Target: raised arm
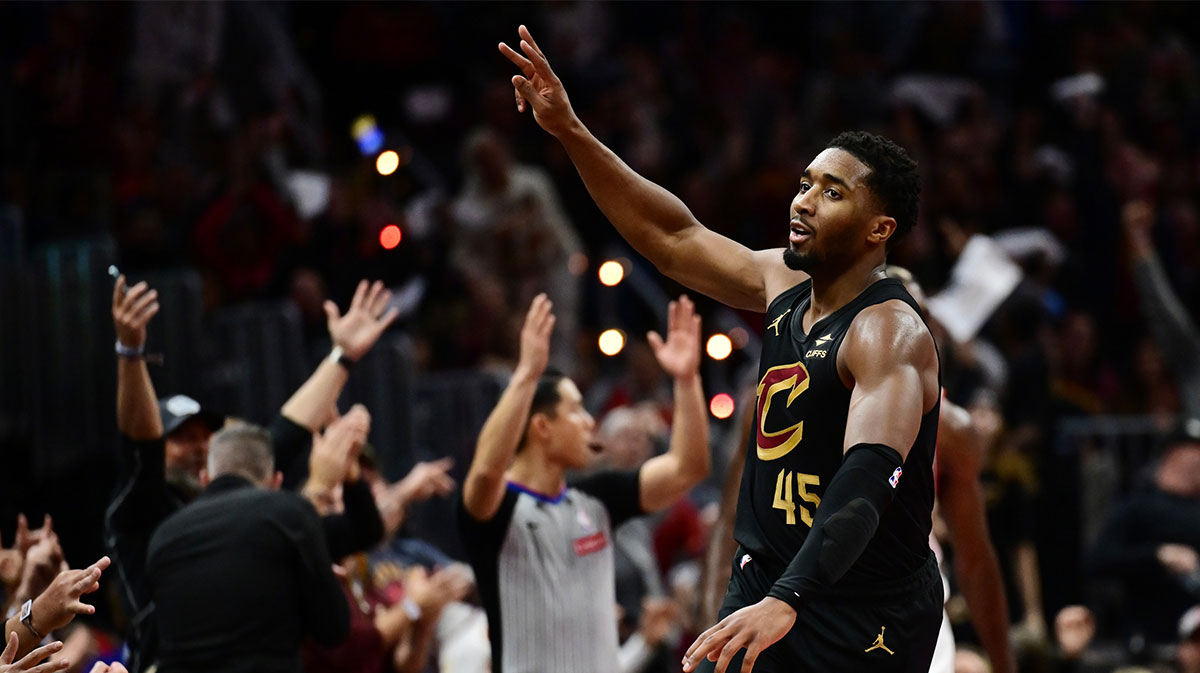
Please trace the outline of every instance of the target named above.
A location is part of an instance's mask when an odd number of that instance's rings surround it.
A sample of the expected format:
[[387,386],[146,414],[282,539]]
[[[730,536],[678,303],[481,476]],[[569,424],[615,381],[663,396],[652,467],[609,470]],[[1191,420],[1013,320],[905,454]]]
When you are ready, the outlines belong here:
[[999,673],[1013,673],[1016,669],[1009,643],[1008,608],[999,564],[988,532],[983,492],[979,478],[982,467],[983,450],[967,411],[943,400],[939,428],[939,465],[944,477],[938,497],[942,514],[948,524],[954,548],[955,572],[973,622],[995,671]]
[[639,490],[642,509],[648,513],[669,507],[707,476],[710,468],[709,431],[699,371],[700,355],[701,322],[689,297],[681,296],[679,300],[670,302],[668,313],[668,334],[666,342],[657,333],[651,332],[647,337],[660,364],[674,379],[674,412],[670,445],[667,453],[647,460],[639,470]]
[[782,264],[782,249],[754,251],[704,227],[678,198],[656,184],[640,176],[590,133],[573,111],[563,85],[525,26],[519,28],[521,54],[502,42],[498,49],[523,72],[512,78],[519,112],[530,106],[538,124],[562,143],[594,201],[626,240],[662,272],[686,286],[736,308],[763,312],[774,296],[806,277],[788,269]]
[[1170,284],[1154,249],[1151,234],[1155,212],[1147,202],[1133,201],[1123,207],[1122,218],[1130,246],[1134,277],[1138,290],[1143,312],[1158,345],[1181,388],[1185,413],[1192,417],[1200,417],[1200,332]]
[[164,433],[155,392],[143,355],[147,335],[146,326],[158,311],[157,291],[150,289],[144,281],[127,289],[125,275],[120,275],[113,288],[112,311],[117,341],[116,346],[118,357],[117,382],[117,423],[119,431],[128,438],[137,441],[151,441],[161,438]]
[[533,300],[522,329],[519,361],[511,379],[495,407],[487,418],[478,438],[475,453],[463,487],[463,506],[472,517],[480,521],[490,520],[501,505],[505,491],[504,474],[515,454],[522,437],[538,382],[547,365],[550,341],[555,319],[549,299],[542,293]]
[[324,305],[330,337],[334,346],[330,355],[322,360],[313,373],[282,406],[279,419],[271,426],[277,466],[285,475],[285,487],[292,490],[304,483],[307,461],[303,459],[310,447],[309,438],[333,420],[337,401],[348,379],[349,369],[371,349],[397,316],[396,309],[387,310],[391,295],[380,280],[370,284],[365,278],[358,285],[347,312],[342,316],[334,302],[326,301]]
[[356,362],[370,350],[397,315],[396,309],[386,310],[392,294],[379,281],[370,284],[365,278],[358,285],[349,309],[345,315],[341,315],[336,305],[331,300],[324,303],[330,336],[335,348],[330,357],[324,359],[308,380],[286,401],[281,410],[282,415],[311,432],[319,431],[328,421],[347,379],[347,366]]

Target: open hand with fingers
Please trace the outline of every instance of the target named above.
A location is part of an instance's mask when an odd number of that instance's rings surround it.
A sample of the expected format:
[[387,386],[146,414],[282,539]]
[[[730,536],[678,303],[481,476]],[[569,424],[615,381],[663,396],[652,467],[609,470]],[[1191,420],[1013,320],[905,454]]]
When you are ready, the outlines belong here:
[[69,667],[71,662],[65,659],[48,660],[44,663],[38,663],[61,651],[63,647],[62,641],[55,641],[33,650],[20,659],[16,659],[18,653],[19,641],[18,635],[14,632],[8,635],[6,646],[0,656],[0,673],[47,673],[64,670]]
[[715,673],[724,673],[735,655],[744,648],[746,652],[740,671],[744,673],[750,673],[760,653],[784,637],[795,623],[796,613],[794,609],[782,601],[768,596],[756,604],[741,608],[701,634],[688,649],[683,660],[684,672],[691,673],[705,658],[716,662]]
[[522,24],[519,28],[521,54],[502,42],[498,46],[500,51],[521,70],[522,75],[513,76],[512,83],[514,87],[517,109],[521,113],[528,107],[532,107],[535,120],[544,130],[557,137],[579,123],[572,108],[563,85],[551,68],[546,57],[526,27]]
[[150,288],[144,281],[127,288],[125,275],[119,275],[113,288],[112,313],[118,341],[125,348],[140,349],[144,346],[146,339],[146,326],[159,310],[157,291]]
[[695,312],[694,303],[685,295],[681,295],[679,300],[670,302],[668,310],[668,328],[666,341],[656,332],[647,333],[648,339],[658,361],[665,371],[676,379],[687,379],[698,375],[700,359],[701,319]]
[[59,573],[50,584],[33,602],[31,613],[31,622],[37,633],[46,634],[63,627],[70,623],[76,615],[94,615],[95,607],[82,602],[82,596],[97,591],[102,573],[110,564],[110,558],[105,556],[87,568],[75,570],[65,570]]
[[356,474],[358,456],[369,435],[371,419],[369,412],[362,404],[356,404],[344,415],[334,420],[325,430],[323,434],[314,435],[310,461],[309,486],[304,490],[325,493],[334,489],[348,479],[352,473]]
[[380,280],[371,283],[364,279],[358,285],[348,310],[344,316],[340,314],[336,304],[330,300],[324,303],[329,333],[334,344],[342,349],[346,357],[353,361],[357,361],[371,349],[385,330],[392,324],[398,315],[398,309],[386,309],[392,296]]
[[539,378],[545,370],[548,363],[551,337],[556,319],[552,312],[552,304],[545,293],[540,293],[534,299],[527,314],[520,336],[520,353],[516,373],[518,377]]

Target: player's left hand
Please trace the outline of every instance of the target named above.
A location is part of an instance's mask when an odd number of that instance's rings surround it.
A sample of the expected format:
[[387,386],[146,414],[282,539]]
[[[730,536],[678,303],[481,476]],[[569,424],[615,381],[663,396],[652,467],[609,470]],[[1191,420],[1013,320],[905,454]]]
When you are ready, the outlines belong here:
[[690,673],[705,658],[716,662],[715,673],[724,673],[730,662],[739,650],[746,649],[740,673],[750,673],[758,656],[761,652],[781,639],[795,625],[796,613],[792,607],[780,600],[769,596],[755,604],[738,610],[701,634],[688,649],[682,662],[686,673]]
[[668,323],[667,338],[665,342],[660,335],[655,332],[648,333],[647,338],[659,363],[667,373],[676,379],[685,379],[698,374],[700,358],[701,318],[696,314],[693,302],[684,294],[676,301],[670,302],[668,310]]

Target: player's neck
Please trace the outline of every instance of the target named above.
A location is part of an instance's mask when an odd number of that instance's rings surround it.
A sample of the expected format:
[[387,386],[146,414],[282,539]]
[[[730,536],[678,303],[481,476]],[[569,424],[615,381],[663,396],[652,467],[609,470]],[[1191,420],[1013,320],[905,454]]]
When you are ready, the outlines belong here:
[[529,490],[549,496],[555,496],[562,491],[565,486],[565,473],[562,467],[547,459],[542,451],[530,450],[536,447],[529,446],[517,456],[505,475],[506,480],[516,483]]
[[804,327],[806,331],[811,325],[833,313],[850,302],[876,281],[886,277],[885,264],[878,261],[872,256],[858,261],[849,267],[829,274],[815,273],[812,277],[812,297],[809,309],[804,318]]

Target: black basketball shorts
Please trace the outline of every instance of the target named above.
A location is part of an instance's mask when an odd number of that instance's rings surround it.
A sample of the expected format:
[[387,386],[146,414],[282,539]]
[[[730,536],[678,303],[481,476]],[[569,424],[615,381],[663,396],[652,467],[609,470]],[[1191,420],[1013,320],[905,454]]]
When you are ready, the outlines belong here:
[[[938,638],[943,612],[943,585],[933,553],[925,565],[908,577],[876,586],[833,590],[828,594],[815,599],[798,614],[794,627],[779,641],[760,654],[753,670],[758,673],[927,673]],[[723,619],[739,609],[757,603],[766,596],[782,569],[766,569],[747,551],[739,547],[735,557],[730,581],[718,618]],[[744,651],[733,658],[726,672],[736,673],[741,670]],[[705,659],[696,670],[706,673],[714,671],[715,663]]]

